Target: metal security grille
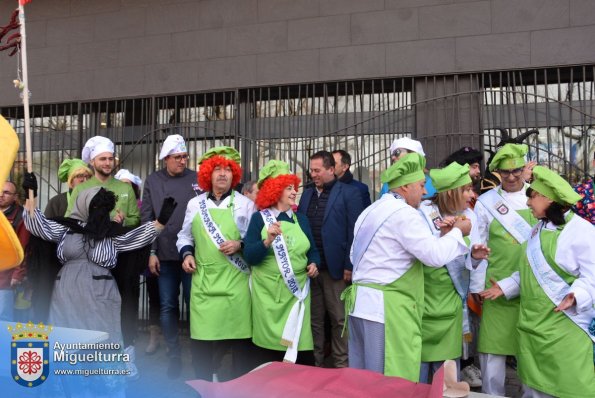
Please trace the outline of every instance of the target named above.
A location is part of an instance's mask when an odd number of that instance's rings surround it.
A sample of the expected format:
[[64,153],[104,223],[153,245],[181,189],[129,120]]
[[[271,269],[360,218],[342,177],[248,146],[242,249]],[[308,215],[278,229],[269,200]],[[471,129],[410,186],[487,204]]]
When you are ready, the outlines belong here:
[[[257,178],[258,170],[271,158],[287,160],[296,172],[307,180],[308,156],[319,150],[345,149],[352,155],[354,176],[370,185],[373,195],[380,190],[379,174],[388,166],[389,158],[387,149],[394,138],[407,135],[420,140],[424,144],[429,166],[434,167],[449,153],[465,145],[487,150],[495,150],[503,128],[513,137],[535,128],[540,132],[526,140],[531,148],[529,158],[545,164],[574,180],[588,172],[594,144],[594,65],[579,67],[390,79],[318,83],[142,98],[41,105],[34,105],[31,110],[35,169],[41,176],[40,199],[42,206],[53,196],[66,188],[57,181],[57,168],[63,159],[79,155],[83,144],[91,136],[104,135],[116,142],[119,165],[144,178],[159,167],[158,154],[161,143],[168,134],[179,133],[187,139],[192,164],[206,149],[216,145],[231,145],[241,150],[245,180]],[[22,107],[4,107],[0,111],[16,129],[23,142]],[[15,169],[17,180],[25,157],[20,153]]]
[[493,149],[496,142],[500,140],[500,133],[496,128],[506,128],[513,137],[535,128],[540,132],[527,140],[530,147],[529,158],[556,170],[573,182],[588,173],[595,146],[595,132],[593,128],[595,111],[594,98],[595,92],[594,69],[592,65],[572,68],[493,73],[482,75],[483,99],[482,116],[483,138],[484,147]]

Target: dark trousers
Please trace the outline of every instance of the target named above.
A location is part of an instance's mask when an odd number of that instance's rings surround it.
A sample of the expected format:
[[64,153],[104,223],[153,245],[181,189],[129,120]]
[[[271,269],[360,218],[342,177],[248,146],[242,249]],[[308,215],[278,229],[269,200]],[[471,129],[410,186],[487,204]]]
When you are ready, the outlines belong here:
[[124,348],[133,344],[137,335],[139,302],[140,290],[140,274],[125,270],[126,264],[118,264],[121,266],[112,269],[112,274],[117,284],[121,299],[121,325]]
[[209,341],[210,340],[199,340],[191,339],[192,363],[195,372],[195,376],[199,379],[211,381],[213,373],[217,373],[220,364],[216,359],[216,352],[222,352],[231,351],[232,361],[231,377],[236,378],[245,374],[254,368],[254,347],[250,339],[236,339]]
[[332,367],[342,368],[348,366],[348,350],[347,335],[341,336],[345,319],[345,312],[344,303],[340,300],[340,295],[346,287],[346,283],[342,279],[336,280],[331,277],[327,270],[320,270],[319,276],[311,281],[311,322],[314,345],[314,353],[316,366],[323,366],[324,362],[325,326],[325,314],[328,313],[331,325],[331,353],[333,362]]
[[[254,351],[254,358],[256,361],[255,367],[269,362],[282,362],[285,355],[285,351],[270,350],[262,347],[255,346]],[[315,366],[314,354],[312,350],[307,351],[299,351],[297,357],[296,364],[302,365]]]
[[146,286],[149,304],[149,325],[155,325],[159,326],[160,322],[160,298],[159,291],[158,276],[151,274],[147,272],[146,280]]

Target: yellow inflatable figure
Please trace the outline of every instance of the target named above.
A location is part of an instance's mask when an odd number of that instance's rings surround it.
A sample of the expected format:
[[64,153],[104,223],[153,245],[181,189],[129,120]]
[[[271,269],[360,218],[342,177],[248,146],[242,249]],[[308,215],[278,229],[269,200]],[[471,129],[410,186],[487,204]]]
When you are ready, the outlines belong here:
[[[1,211],[0,213],[0,271],[16,267],[22,263],[24,256],[23,249],[12,226]],[[3,186],[7,179],[16,157],[19,146],[19,141],[16,132],[4,118],[0,115],[0,146],[3,150],[3,155],[0,159],[0,187]]]

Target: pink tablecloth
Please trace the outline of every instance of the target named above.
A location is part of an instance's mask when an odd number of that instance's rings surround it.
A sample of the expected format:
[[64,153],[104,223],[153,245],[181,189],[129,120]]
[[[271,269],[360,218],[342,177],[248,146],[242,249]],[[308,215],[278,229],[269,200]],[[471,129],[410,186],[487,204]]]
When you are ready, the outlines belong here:
[[319,368],[278,362],[274,362],[264,367],[233,380],[221,383],[213,383],[201,380],[186,381],[189,385],[200,393],[203,398],[223,398],[240,397],[244,398],[301,397],[329,398],[333,397],[350,398],[372,397],[383,398],[442,398],[444,371],[442,367],[434,376],[434,381],[432,385],[416,383],[396,377],[389,377],[370,371],[350,368],[336,369]]

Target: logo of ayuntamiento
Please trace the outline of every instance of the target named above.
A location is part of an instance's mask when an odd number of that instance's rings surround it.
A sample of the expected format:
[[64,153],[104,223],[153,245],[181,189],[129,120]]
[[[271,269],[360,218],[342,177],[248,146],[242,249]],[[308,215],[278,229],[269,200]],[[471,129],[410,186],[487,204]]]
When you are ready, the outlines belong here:
[[49,374],[49,335],[53,328],[51,325],[44,325],[43,323],[35,324],[29,322],[26,324],[18,323],[14,326],[8,326],[8,331],[12,335],[11,342],[11,370],[12,378],[19,384],[26,387],[34,387],[38,386],[46,380]]

